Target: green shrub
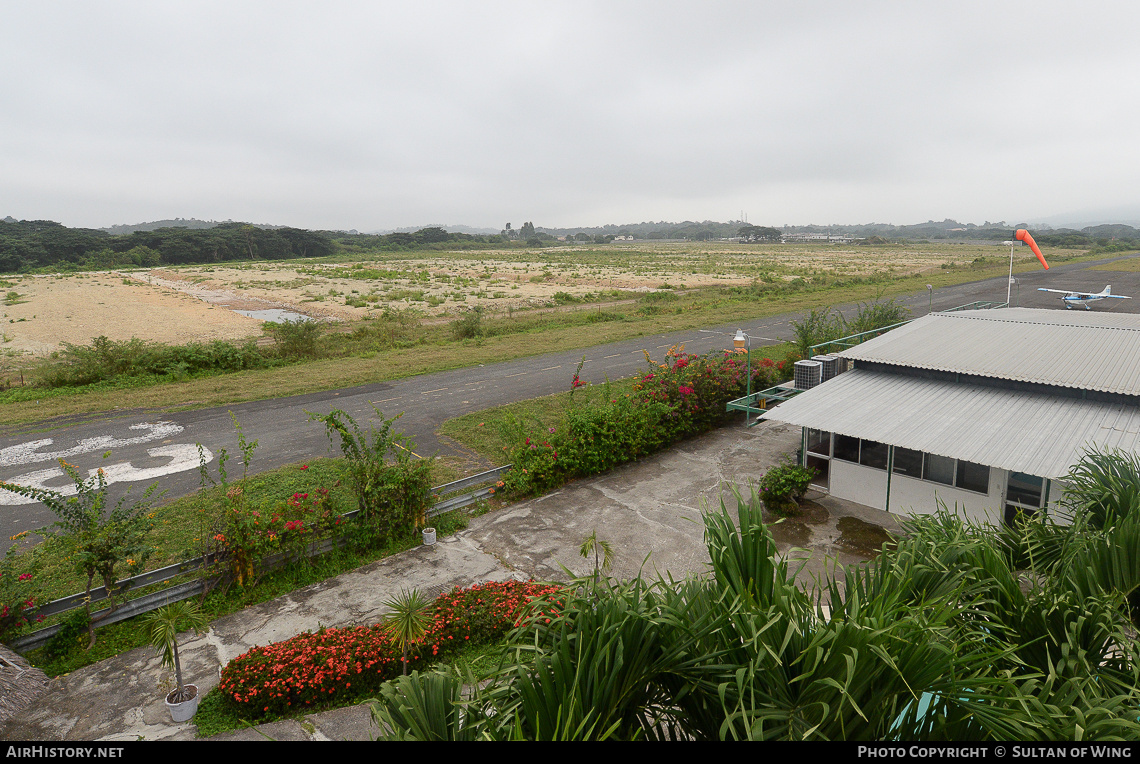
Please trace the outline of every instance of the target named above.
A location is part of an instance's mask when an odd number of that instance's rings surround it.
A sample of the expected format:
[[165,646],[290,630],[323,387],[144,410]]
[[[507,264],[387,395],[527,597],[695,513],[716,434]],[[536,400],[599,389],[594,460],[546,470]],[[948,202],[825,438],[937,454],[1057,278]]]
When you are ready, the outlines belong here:
[[63,349],[54,354],[34,371],[37,385],[50,388],[84,386],[123,377],[170,376],[177,378],[204,372],[229,372],[271,365],[252,341],[240,346],[225,341],[197,342],[171,346],[146,342],[137,338],[117,342],[102,335],[83,346],[64,343]]
[[339,438],[343,456],[348,460],[350,477],[365,529],[365,543],[383,545],[406,538],[426,523],[426,513],[430,505],[431,460],[414,457],[414,442],[393,429],[393,424],[401,415],[388,419],[377,409],[381,422],[379,427],[371,426],[366,436],[352,417],[338,409],[326,415],[310,414],[310,419],[324,422],[329,439]]
[[856,317],[847,328],[848,334],[857,334],[872,331],[903,322],[909,318],[911,313],[910,309],[903,306],[894,299],[888,300],[879,300],[859,305]]
[[[49,537],[49,543],[69,545],[69,559],[77,573],[86,578],[85,610],[90,620],[91,591],[97,577],[102,581],[112,612],[116,607],[117,581],[124,572],[130,575],[145,569],[145,563],[154,550],[146,538],[153,525],[150,498],[158,486],[154,484],[145,492],[141,501],[128,503],[129,495],[125,495],[112,506],[106,496],[107,482],[102,468],[98,469],[93,479],[87,479],[77,468],[60,459],[60,465],[74,484],[75,492],[70,497],[54,490],[5,484],[4,489],[42,502],[58,519],[52,525],[36,532]],[[95,642],[94,625],[89,628],[90,646]]]
[[782,514],[793,513],[806,492],[815,473],[815,470],[792,464],[784,464],[768,470],[759,482],[758,486],[761,499],[770,511]]
[[483,335],[482,318],[482,306],[476,306],[463,315],[463,317],[451,323],[452,332],[457,339],[475,339]]
[[86,609],[76,609],[61,622],[61,627],[49,640],[44,648],[45,656],[52,661],[65,656],[76,650],[86,647],[91,621]]
[[[727,419],[726,402],[745,394],[747,361],[733,354],[712,353],[706,356],[685,353],[681,347],[668,350],[665,363],[655,364],[646,353],[649,371],[636,381],[630,394],[616,394],[609,383],[589,388],[570,403],[557,426],[544,429],[514,420],[503,426],[502,439],[511,444],[506,453],[514,468],[504,479],[506,490],[519,496],[544,492],[572,478],[595,474],[655,452],[679,440],[705,432]],[[784,377],[778,365],[766,359],[752,366],[752,389],[768,388]],[[575,373],[571,389],[587,387]]]
[[322,325],[315,321],[301,318],[295,320],[286,320],[282,322],[267,322],[264,326],[264,331],[274,338],[278,351],[283,357],[292,359],[315,358],[318,354],[318,341],[323,331]]
[[794,344],[800,355],[806,358],[812,346],[832,340],[838,339],[849,333],[843,316],[829,307],[811,310],[802,320],[790,322],[795,334]]
[[16,572],[15,563],[19,545],[12,544],[5,555],[0,561],[0,641],[16,635],[36,618],[33,613],[41,599],[41,588],[38,581],[38,556],[33,549],[31,569],[21,573]]
[[[361,626],[353,628],[329,628],[303,633],[279,643],[256,647],[232,660],[224,667],[218,689],[229,709],[247,719],[258,720],[330,703],[366,697],[377,692],[382,683],[401,674],[401,652],[383,626]],[[460,653],[465,647],[497,641],[532,612],[531,602],[558,601],[560,590],[555,586],[530,582],[491,582],[443,593],[433,601],[433,618],[426,634],[411,645],[408,662],[413,670]]]

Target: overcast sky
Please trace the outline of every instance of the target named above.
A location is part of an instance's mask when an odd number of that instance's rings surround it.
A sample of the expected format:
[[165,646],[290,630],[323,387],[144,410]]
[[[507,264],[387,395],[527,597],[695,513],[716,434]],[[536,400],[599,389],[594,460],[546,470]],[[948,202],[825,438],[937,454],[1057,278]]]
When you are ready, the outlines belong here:
[[242,220],[302,227],[369,230],[423,224],[583,226],[651,220],[736,220],[744,211],[752,224],[907,223],[950,217],[967,222],[1140,217],[1140,3],[962,2],[932,4],[909,2],[477,2],[84,2],[4,2],[0,16],[0,214],[92,227],[175,217]]

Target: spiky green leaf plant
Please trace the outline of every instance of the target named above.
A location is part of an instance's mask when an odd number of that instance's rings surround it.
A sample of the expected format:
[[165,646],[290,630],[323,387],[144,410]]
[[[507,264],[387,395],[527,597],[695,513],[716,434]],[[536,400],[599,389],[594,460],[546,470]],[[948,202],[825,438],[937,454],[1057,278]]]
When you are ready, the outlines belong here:
[[390,609],[382,621],[388,634],[402,650],[403,674],[407,676],[408,650],[412,645],[422,640],[431,623],[432,608],[433,603],[416,589],[404,590],[383,604]]

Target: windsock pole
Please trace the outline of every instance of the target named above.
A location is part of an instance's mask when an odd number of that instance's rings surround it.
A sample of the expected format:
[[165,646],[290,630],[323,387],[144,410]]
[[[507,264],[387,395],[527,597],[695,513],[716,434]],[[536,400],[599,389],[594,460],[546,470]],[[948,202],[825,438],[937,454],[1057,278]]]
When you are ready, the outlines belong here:
[[[1031,235],[1026,229],[1017,229],[1014,236],[1014,240],[1018,241],[1022,241],[1028,245],[1042,265],[1047,270],[1050,268],[1040,249]],[[1007,298],[1006,307],[1009,307],[1013,280],[1012,273],[1015,241],[1010,241],[1010,265],[1009,276],[1007,284]]]

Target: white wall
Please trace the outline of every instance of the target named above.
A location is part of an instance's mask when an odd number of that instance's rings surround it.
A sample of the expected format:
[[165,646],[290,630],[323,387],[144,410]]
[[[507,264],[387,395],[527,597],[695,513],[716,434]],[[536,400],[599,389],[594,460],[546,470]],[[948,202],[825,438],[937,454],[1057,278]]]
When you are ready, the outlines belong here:
[[938,501],[943,502],[949,510],[955,510],[956,504],[959,515],[976,521],[997,524],[1002,521],[1002,491],[1007,472],[991,467],[987,495],[896,474],[892,475],[889,511],[901,514],[933,514],[938,508]]
[[830,494],[837,497],[869,506],[881,510],[885,508],[887,481],[887,471],[867,467],[837,459],[831,459]]

